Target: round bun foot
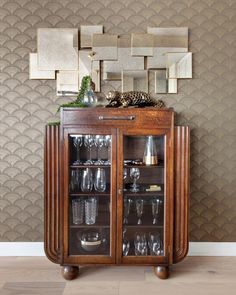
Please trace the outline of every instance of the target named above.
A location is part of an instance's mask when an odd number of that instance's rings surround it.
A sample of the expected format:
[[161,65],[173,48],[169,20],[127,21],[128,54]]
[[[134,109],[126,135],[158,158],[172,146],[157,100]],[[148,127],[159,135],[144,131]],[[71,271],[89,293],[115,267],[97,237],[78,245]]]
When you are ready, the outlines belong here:
[[61,271],[62,275],[64,278],[64,279],[68,280],[72,280],[76,278],[78,276],[79,272],[79,267],[75,266],[63,266]]
[[163,279],[167,279],[169,276],[169,267],[167,266],[156,266],[158,267],[154,267],[154,271],[158,278]]

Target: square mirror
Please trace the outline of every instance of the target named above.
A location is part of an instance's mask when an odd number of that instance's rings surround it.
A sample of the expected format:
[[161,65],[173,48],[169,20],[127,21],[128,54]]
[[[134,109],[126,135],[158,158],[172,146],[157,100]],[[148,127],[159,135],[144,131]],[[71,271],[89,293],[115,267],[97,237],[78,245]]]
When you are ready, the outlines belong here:
[[144,70],[139,70],[141,71],[122,71],[122,92],[133,91],[139,91],[148,92],[148,71]]
[[192,54],[191,52],[183,53],[179,52],[177,53],[167,53],[166,56],[166,60],[167,64],[166,67],[168,71],[168,78],[176,78],[174,79],[181,78],[192,78]]
[[168,79],[166,69],[158,69],[160,70],[155,70],[155,93],[161,94],[172,93],[177,93],[177,79]]

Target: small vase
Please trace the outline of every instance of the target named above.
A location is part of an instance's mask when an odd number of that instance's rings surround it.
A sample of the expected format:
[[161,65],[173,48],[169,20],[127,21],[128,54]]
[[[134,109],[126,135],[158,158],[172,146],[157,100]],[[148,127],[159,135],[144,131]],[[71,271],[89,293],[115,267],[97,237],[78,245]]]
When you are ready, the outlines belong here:
[[88,106],[95,106],[97,102],[97,97],[95,93],[94,92],[92,85],[93,82],[91,80],[90,83],[89,83],[84,95],[83,102]]
[[153,136],[148,136],[147,138],[145,150],[143,158],[143,161],[145,165],[157,165],[158,163],[157,151],[156,148]]

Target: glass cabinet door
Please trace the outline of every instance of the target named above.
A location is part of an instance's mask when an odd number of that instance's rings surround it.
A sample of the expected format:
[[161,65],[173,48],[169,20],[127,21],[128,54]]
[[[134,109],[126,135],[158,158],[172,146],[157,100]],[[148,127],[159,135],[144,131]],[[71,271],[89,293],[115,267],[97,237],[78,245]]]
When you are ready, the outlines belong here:
[[112,160],[112,134],[96,133],[91,133],[68,133],[68,177],[67,181],[68,199],[67,203],[68,213],[67,219],[68,231],[68,256],[97,256],[108,257],[112,256],[112,214],[112,195]]
[[166,204],[165,200],[166,188],[166,157],[165,153],[166,143],[166,135],[152,135],[147,134],[139,136],[137,135],[123,135],[123,157],[122,161],[123,181],[122,207],[123,208],[122,215],[122,245],[121,249],[123,262],[127,261],[133,257],[136,261],[151,257],[163,257],[165,255],[165,208]]

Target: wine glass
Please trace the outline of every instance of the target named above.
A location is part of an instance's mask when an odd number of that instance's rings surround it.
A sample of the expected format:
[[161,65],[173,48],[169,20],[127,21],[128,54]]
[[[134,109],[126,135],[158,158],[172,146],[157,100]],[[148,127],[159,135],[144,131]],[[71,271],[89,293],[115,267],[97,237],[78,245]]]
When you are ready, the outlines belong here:
[[105,140],[103,135],[96,135],[94,141],[94,143],[97,148],[97,158],[98,158],[96,162],[95,163],[95,164],[100,165],[104,164],[104,160],[103,162],[100,156],[101,151],[103,146],[104,146],[104,142]]
[[131,192],[138,192],[139,190],[137,183],[137,181],[140,177],[140,169],[138,168],[134,168],[134,167],[130,169],[130,177],[133,181],[132,188],[131,187]]
[[135,202],[137,214],[138,220],[137,224],[139,225],[143,223],[142,222],[141,218],[143,213],[144,201],[143,199],[136,199]]
[[145,233],[136,233],[135,236],[134,241],[135,251],[135,255],[138,256],[146,256],[148,251],[147,242],[146,236]]
[[149,237],[148,244],[150,251],[150,255],[160,255],[161,253],[161,249],[162,245],[161,242],[160,233],[158,232],[156,233],[149,233]]
[[93,177],[92,172],[90,168],[87,168],[82,171],[81,189],[84,192],[90,192],[92,190],[93,186]]
[[105,161],[105,164],[110,165],[111,163],[111,161],[109,159],[110,150],[111,146],[111,136],[109,135],[105,135],[104,140],[104,145],[107,149],[107,161]]
[[152,199],[152,210],[153,220],[153,224],[157,224],[158,217],[160,210],[160,199],[156,198]]
[[84,163],[89,165],[94,163],[93,162],[91,156],[91,152],[92,148],[94,145],[94,136],[92,135],[85,135],[84,139],[84,143],[85,147],[87,147],[89,150],[89,160],[88,160]]
[[123,191],[127,191],[127,189],[125,187],[125,181],[127,178],[128,174],[128,170],[129,169],[125,168],[123,170],[123,181],[124,179]]
[[98,168],[96,171],[95,176],[94,187],[96,191],[100,192],[104,192],[106,189],[106,177],[105,170],[102,168]]
[[129,252],[130,247],[130,243],[128,239],[125,237],[126,229],[124,229],[123,234],[123,239],[122,248],[122,252],[123,256],[127,256]]
[[83,164],[82,163],[82,161],[80,159],[80,148],[83,144],[83,135],[75,135],[77,136],[73,136],[73,143],[76,149],[77,154],[76,152],[76,154],[77,158],[76,156],[76,161],[72,164],[77,165]]
[[128,224],[128,218],[130,210],[130,208],[132,201],[130,198],[124,198],[124,215],[123,224]]

